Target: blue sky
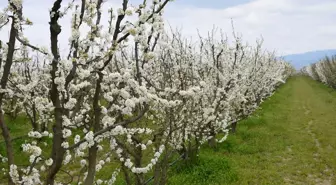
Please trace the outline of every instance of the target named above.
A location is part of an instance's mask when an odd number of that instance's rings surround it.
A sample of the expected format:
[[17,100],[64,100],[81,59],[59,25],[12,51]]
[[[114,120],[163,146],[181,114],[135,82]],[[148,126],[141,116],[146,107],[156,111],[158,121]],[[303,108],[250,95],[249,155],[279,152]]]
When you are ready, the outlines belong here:
[[[234,20],[235,30],[243,36],[243,40],[251,44],[255,43],[256,38],[264,37],[264,47],[270,50],[275,50],[280,55],[299,53],[310,51],[329,49],[336,49],[336,44],[335,40],[336,36],[336,0],[176,0],[168,4],[163,17],[174,28],[179,27],[186,37],[197,38],[197,29],[204,37],[215,26],[232,37],[231,18]],[[37,43],[41,45],[48,45],[49,40],[48,29],[48,12],[54,0],[23,0],[24,4],[24,15],[34,22],[33,26],[25,30],[25,35],[29,38],[32,43]],[[61,34],[63,45],[67,46],[67,42],[70,32],[70,17],[65,17],[61,22],[63,26],[63,30]],[[115,8],[121,5],[122,0],[107,0],[105,9],[111,6]],[[5,29],[0,31],[0,39],[4,40],[8,35]],[[7,0],[0,0],[0,12],[3,8]],[[137,4],[141,0],[129,0],[133,4]]]

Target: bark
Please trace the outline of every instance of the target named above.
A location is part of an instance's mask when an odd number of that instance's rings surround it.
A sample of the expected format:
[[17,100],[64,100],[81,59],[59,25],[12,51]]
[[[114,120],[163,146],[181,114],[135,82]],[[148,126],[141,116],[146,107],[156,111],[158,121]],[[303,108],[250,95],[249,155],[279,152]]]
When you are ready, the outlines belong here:
[[163,159],[155,165],[154,176],[154,184],[160,185],[164,185],[167,184],[167,171],[169,166],[168,161],[169,163],[169,157],[168,152],[165,152]]
[[[135,160],[134,165],[137,167],[141,167],[142,163],[142,151],[140,147],[138,147],[137,149],[136,147],[135,153],[136,155],[134,157]],[[143,174],[140,174],[136,175],[136,185],[142,185],[144,182]]]
[[212,148],[216,148],[217,144],[216,140],[215,135],[212,135],[212,138],[208,140],[208,145]]
[[[100,125],[101,109],[99,103],[100,99],[101,85],[103,78],[103,76],[100,72],[99,77],[96,83],[96,87],[95,92],[93,105],[94,113],[94,133],[98,132],[101,128]],[[88,172],[87,176],[85,180],[84,185],[92,185],[94,181],[94,179],[96,172],[96,163],[97,153],[98,151],[97,144],[93,144],[95,145],[93,146],[89,149]]]
[[96,144],[90,148],[89,151],[88,169],[88,173],[84,183],[84,185],[92,185],[94,181],[94,179],[96,172],[96,166],[97,150],[98,152],[97,148],[97,144]]
[[34,131],[39,131],[39,126],[37,122],[37,117],[36,106],[34,102],[32,107],[33,115],[33,122],[32,123]]
[[[4,66],[4,73],[1,79],[0,85],[2,89],[6,89],[7,84],[10,73],[11,67],[13,62],[13,58],[15,49],[15,45],[17,33],[17,31],[14,26],[16,21],[15,22],[15,18],[13,18],[12,21],[10,35],[8,45],[8,51],[5,65]],[[2,107],[4,95],[4,93],[0,93],[0,125],[2,132],[2,134],[5,140],[7,153],[8,163],[8,170],[13,163],[14,165],[14,153],[12,144],[9,130],[6,124],[4,119],[4,115],[2,111]],[[9,176],[8,180],[8,184],[12,185],[13,183],[11,178]]]
[[51,158],[53,159],[53,163],[50,169],[49,170],[46,181],[47,183],[47,185],[53,185],[56,175],[60,169],[62,165],[63,157],[64,157],[65,149],[60,145],[63,143],[64,139],[62,133],[62,112],[60,108],[55,108],[54,117],[55,115],[55,122],[53,126],[53,131],[54,135],[53,140],[52,151]]
[[128,172],[128,169],[122,164],[124,163],[121,164],[122,168],[121,166],[124,176],[124,178],[126,185],[132,185],[132,182]]
[[208,145],[212,148],[216,148],[217,144],[216,139],[216,134],[214,130],[214,128],[211,128],[210,136],[212,136],[211,139],[208,140]]
[[169,157],[167,153],[164,157],[163,162],[162,160],[161,173],[160,185],[164,185],[167,184],[167,178],[168,178],[167,174],[169,165],[168,162],[168,157]]
[[236,133],[237,121],[234,121],[231,125],[231,131],[230,129],[231,133]]
[[46,182],[47,185],[53,185],[57,174],[61,167],[65,151],[65,150],[61,145],[64,140],[62,133],[62,121],[63,110],[61,105],[61,101],[59,98],[59,92],[57,88],[57,84],[53,83],[56,77],[56,73],[58,69],[58,64],[60,57],[58,47],[58,36],[61,31],[61,27],[58,23],[59,15],[59,10],[61,7],[62,0],[56,0],[51,11],[55,13],[53,17],[50,18],[50,29],[51,49],[53,56],[51,75],[52,81],[50,93],[50,97],[55,108],[54,115],[55,121],[53,125],[53,135],[54,133],[53,141],[51,157],[53,159],[53,163],[50,168],[47,175]]
[[[4,120],[4,116],[2,112],[0,112],[0,126],[2,131],[2,135],[5,141],[6,147],[6,152],[8,160],[8,169],[10,169],[10,167],[13,163],[14,165],[14,153],[11,138],[10,133],[6,124]],[[8,176],[8,184],[10,185],[14,185],[10,176]]]

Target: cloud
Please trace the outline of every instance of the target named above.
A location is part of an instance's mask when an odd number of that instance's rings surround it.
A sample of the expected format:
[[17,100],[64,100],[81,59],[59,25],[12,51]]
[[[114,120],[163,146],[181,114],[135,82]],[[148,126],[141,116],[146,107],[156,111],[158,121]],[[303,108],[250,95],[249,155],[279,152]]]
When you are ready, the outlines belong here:
[[196,28],[198,28],[203,35],[215,25],[230,34],[231,30],[230,19],[233,18],[235,25],[235,30],[242,33],[244,39],[249,42],[253,43],[255,39],[263,35],[265,47],[272,50],[277,50],[279,54],[286,54],[302,52],[314,50],[336,48],[336,42],[331,42],[336,36],[335,27],[336,1],[325,0],[255,0],[248,3],[243,4],[221,9],[200,8],[196,8],[192,6],[179,8],[175,5],[170,6],[166,16],[167,19],[172,26],[183,26],[184,33],[193,37],[197,36]]
[[[220,28],[230,36],[232,35],[231,22],[231,18],[233,18],[236,31],[242,34],[244,40],[253,43],[262,35],[264,39],[264,46],[268,49],[278,51],[278,54],[286,54],[297,53],[316,50],[336,48],[336,24],[335,20],[336,14],[336,1],[330,0],[240,0],[235,3],[225,4],[218,0],[208,0],[206,5],[203,1],[185,0],[177,0],[168,5],[164,15],[165,19],[173,28],[176,27],[182,28],[182,32],[188,37],[197,38],[197,29],[203,36],[215,26]],[[25,30],[25,35],[29,38],[31,42],[41,45],[48,45],[49,42],[48,11],[51,6],[53,1],[37,0],[25,0],[24,9],[24,14],[34,22],[34,26]],[[61,35],[62,39],[62,48],[67,45],[67,40],[70,34],[70,15],[61,21],[63,30]],[[103,8],[120,6],[120,0],[109,0]],[[0,35],[0,39],[8,38],[8,32],[1,30]],[[139,0],[130,1],[138,4]],[[0,10],[5,5],[0,3]],[[107,22],[105,18],[101,22]]]

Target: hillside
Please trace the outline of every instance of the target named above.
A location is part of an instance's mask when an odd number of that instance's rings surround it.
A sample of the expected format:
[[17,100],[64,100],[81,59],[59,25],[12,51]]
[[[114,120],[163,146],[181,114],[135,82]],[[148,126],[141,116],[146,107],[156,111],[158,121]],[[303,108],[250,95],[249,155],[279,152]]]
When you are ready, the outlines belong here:
[[293,66],[297,69],[299,69],[305,66],[313,63],[317,61],[318,61],[326,56],[336,55],[336,49],[332,49],[334,50],[324,50],[308,52],[305,53],[295,54],[284,56],[284,59],[292,63]]

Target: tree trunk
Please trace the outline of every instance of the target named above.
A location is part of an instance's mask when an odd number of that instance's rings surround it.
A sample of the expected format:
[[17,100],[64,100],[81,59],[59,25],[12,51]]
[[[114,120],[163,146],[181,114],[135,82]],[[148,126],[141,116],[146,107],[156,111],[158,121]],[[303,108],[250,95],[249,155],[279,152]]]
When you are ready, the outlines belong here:
[[[15,18],[13,18],[12,21],[9,40],[8,45],[8,51],[5,65],[4,66],[4,72],[1,79],[0,86],[1,84],[1,89],[6,89],[11,67],[13,62],[13,58],[15,49],[15,45],[17,33],[17,31],[14,25],[16,24]],[[6,124],[5,124],[3,111],[2,108],[4,93],[0,93],[0,126],[2,130],[3,136],[5,140],[7,153],[8,163],[8,165],[9,169],[11,165],[14,164],[14,153],[10,135],[10,133]],[[9,185],[13,185],[14,184],[11,178],[12,177],[9,177],[8,182]],[[17,10],[18,13],[22,12],[20,11],[22,10]]]
[[[100,99],[101,85],[103,79],[103,75],[99,73],[99,77],[96,83],[95,93],[93,102],[94,116],[94,133],[99,131],[101,129],[100,126],[101,109],[99,103]],[[98,150],[96,142],[90,149],[89,147],[89,156],[88,173],[84,183],[84,185],[91,185],[93,184],[96,172],[96,162],[97,154]]]
[[212,138],[208,140],[208,145],[212,148],[216,148],[217,144],[216,139],[216,135],[214,130],[212,127],[210,135],[211,137]]
[[34,102],[32,107],[33,115],[33,120],[32,124],[34,131],[39,131],[39,126],[37,122],[37,119],[36,106]]
[[121,166],[123,167],[121,167],[124,174],[124,178],[126,185],[132,185],[130,175],[129,177],[128,169],[126,169],[126,168],[123,164],[122,162]]
[[208,140],[208,145],[212,148],[216,148],[217,146],[217,144],[215,136],[212,136],[212,138]]
[[[6,147],[7,156],[8,160],[8,169],[10,169],[10,167],[13,163],[14,165],[14,153],[12,144],[11,139],[10,133],[6,124],[5,125],[4,116],[2,112],[0,112],[0,125],[2,132],[3,137],[5,141]],[[8,176],[8,184],[10,185],[14,185],[10,176]]]
[[237,121],[234,121],[231,125],[231,131],[230,129],[231,133],[234,133],[232,134],[236,133]]
[[58,46],[58,36],[61,32],[61,27],[58,23],[58,19],[60,18],[59,11],[61,7],[62,0],[56,0],[54,3],[51,11],[55,13],[54,16],[50,17],[50,31],[51,51],[54,57],[51,66],[52,67],[51,72],[51,80],[52,80],[50,93],[50,97],[55,108],[54,113],[55,122],[53,126],[53,141],[51,157],[53,161],[53,163],[48,172],[46,180],[46,185],[54,185],[55,178],[62,165],[65,149],[61,146],[64,140],[62,132],[63,123],[62,114],[63,116],[63,111],[60,100],[59,96],[60,94],[57,88],[57,84],[55,84],[55,78],[57,77],[56,73],[58,69],[58,65],[60,58]]
[[160,185],[164,185],[167,184],[167,172],[169,165],[168,157],[169,157],[168,153],[167,151],[162,161],[161,166],[161,174]]
[[88,169],[88,173],[84,183],[84,185],[91,185],[93,184],[96,172],[96,162],[98,147],[97,149],[97,144],[96,144],[90,148],[89,149],[89,154]]
[[46,179],[47,185],[53,185],[56,175],[60,169],[62,165],[65,150],[62,146],[62,144],[64,140],[62,132],[62,115],[61,108],[55,108],[55,123],[53,126],[53,132],[54,136],[53,139],[52,152],[51,157],[53,161],[53,163],[50,169]]
[[[135,167],[139,167],[137,168],[141,167],[142,163],[142,151],[140,147],[139,147],[135,149],[136,156],[134,156],[135,161],[134,163]],[[144,182],[143,174],[137,174],[136,177],[136,185],[142,185]]]

